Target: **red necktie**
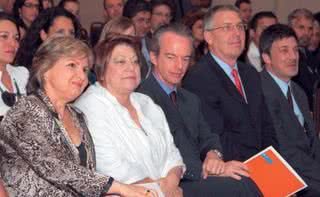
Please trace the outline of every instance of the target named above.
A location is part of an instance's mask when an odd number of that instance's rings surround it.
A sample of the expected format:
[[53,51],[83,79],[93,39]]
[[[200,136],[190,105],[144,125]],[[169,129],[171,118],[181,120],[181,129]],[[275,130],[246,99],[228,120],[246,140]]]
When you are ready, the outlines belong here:
[[238,71],[234,68],[232,70],[232,76],[234,77],[235,85],[240,94],[244,97],[244,95],[242,87],[241,81],[239,77]]

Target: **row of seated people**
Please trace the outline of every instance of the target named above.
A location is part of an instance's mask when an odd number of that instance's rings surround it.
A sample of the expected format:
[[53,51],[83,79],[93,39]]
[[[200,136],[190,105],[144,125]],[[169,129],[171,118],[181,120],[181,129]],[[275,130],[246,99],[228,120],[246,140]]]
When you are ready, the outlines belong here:
[[[301,196],[319,196],[319,142],[311,120],[306,97],[301,89],[290,79],[298,73],[298,63],[299,58],[297,38],[292,29],[284,25],[272,25],[263,32],[260,44],[260,48],[266,69],[259,75],[251,66],[236,61],[244,49],[246,25],[242,22],[238,10],[232,6],[222,5],[210,9],[206,14],[204,20],[204,37],[210,52],[201,58],[182,81],[192,57],[193,39],[191,33],[185,26],[177,24],[162,27],[155,31],[150,46],[150,60],[154,66],[150,76],[140,84],[140,69],[141,61],[140,50],[133,38],[126,36],[111,36],[99,43],[95,50],[95,70],[97,82],[91,86],[81,95],[88,82],[87,75],[93,58],[87,45],[70,37],[55,37],[46,40],[34,55],[27,89],[29,96],[21,98],[7,113],[1,123],[0,138],[1,156],[0,173],[8,193],[14,196],[24,195],[33,196],[98,196],[110,193],[115,193],[126,196],[153,196],[154,190],[132,185],[136,183],[154,183],[167,196],[190,196],[261,196],[260,192],[249,177],[248,169],[242,162],[269,145],[278,149],[308,184],[308,188],[300,193]],[[8,19],[0,19],[11,25],[10,40],[17,47],[17,39],[18,31],[12,20]],[[16,96],[2,90],[2,99],[5,105],[14,100]],[[13,60],[12,54],[3,67],[7,66],[7,71],[26,70],[8,65]],[[11,90],[18,88],[14,79],[10,86]],[[3,77],[11,78],[7,72],[3,72]]]

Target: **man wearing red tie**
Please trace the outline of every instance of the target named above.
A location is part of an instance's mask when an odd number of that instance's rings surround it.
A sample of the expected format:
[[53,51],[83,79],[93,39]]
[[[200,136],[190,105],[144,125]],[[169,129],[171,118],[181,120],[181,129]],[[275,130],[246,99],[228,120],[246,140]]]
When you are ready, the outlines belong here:
[[263,97],[259,75],[252,66],[237,61],[245,46],[245,36],[246,24],[241,20],[238,9],[230,5],[220,5],[210,9],[204,19],[204,36],[209,48],[209,53],[203,56],[188,74],[183,82],[184,87],[198,95],[202,101],[203,105],[203,112],[206,120],[210,125],[212,130],[219,134],[224,154],[225,161],[232,160],[244,161],[252,156],[266,147],[271,145],[278,149],[278,144],[272,122]]

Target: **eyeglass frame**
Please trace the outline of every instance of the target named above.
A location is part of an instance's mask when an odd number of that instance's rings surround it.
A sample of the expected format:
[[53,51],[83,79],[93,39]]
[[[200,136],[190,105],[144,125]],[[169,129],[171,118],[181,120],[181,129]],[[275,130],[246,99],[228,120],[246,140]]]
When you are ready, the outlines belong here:
[[209,29],[206,29],[206,31],[213,31],[221,29],[224,31],[222,32],[230,32],[234,30],[235,28],[239,31],[241,31],[245,32],[247,30],[248,26],[246,23],[240,22],[242,23],[234,24],[226,24],[222,26]]
[[22,6],[23,6],[30,9],[35,8],[38,10],[40,9],[40,4],[36,4],[30,3],[26,2],[28,3],[25,2]]

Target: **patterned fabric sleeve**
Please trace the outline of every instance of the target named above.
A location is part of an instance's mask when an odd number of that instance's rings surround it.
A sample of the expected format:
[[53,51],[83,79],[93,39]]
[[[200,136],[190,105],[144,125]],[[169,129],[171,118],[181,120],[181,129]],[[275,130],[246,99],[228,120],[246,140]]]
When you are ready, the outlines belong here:
[[[29,99],[20,99],[18,103],[10,110],[1,125],[0,134],[0,138],[6,143],[14,149],[17,153],[38,176],[41,182],[46,181],[58,188],[80,196],[99,196],[105,193],[111,186],[113,179],[109,177],[98,174],[93,171],[83,167],[77,163],[78,159],[72,152],[70,146],[65,137],[55,123],[52,116],[42,103],[36,98],[29,97]],[[31,182],[25,184],[36,184]]]

